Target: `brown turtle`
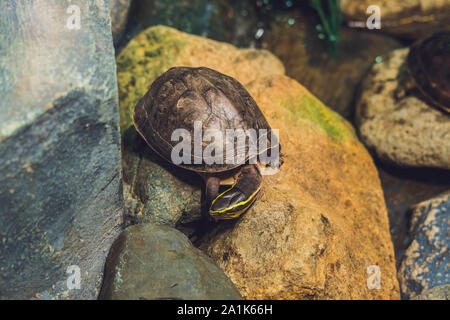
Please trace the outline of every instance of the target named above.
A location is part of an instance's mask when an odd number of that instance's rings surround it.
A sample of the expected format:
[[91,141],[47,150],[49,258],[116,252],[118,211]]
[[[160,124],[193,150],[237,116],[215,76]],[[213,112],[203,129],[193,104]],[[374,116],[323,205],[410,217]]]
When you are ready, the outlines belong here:
[[407,65],[410,76],[410,80],[406,87],[409,88],[418,88],[428,103],[450,113],[450,31],[436,33],[429,37],[414,43],[411,47],[407,59]]
[[[216,219],[229,219],[238,217],[253,204],[262,185],[261,171],[267,163],[262,163],[263,154],[271,158],[270,153],[275,151],[279,154],[280,147],[276,138],[271,133],[269,124],[253,99],[244,87],[233,78],[208,68],[174,67],[165,72],[154,81],[148,91],[135,106],[133,118],[135,128],[151,148],[165,160],[183,168],[197,172],[205,180],[205,189],[204,196],[209,214]],[[220,184],[232,184],[230,188],[219,194]],[[270,163],[278,167],[277,159]],[[206,140],[203,132],[210,136]]]

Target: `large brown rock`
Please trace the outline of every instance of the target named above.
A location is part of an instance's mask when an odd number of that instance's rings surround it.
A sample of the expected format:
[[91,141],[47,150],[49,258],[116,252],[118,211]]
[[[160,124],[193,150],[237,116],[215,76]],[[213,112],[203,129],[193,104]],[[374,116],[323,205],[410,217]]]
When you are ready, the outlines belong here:
[[367,8],[372,5],[379,5],[381,13],[381,31],[410,39],[418,39],[432,33],[449,27],[450,5],[450,0],[411,0],[403,1],[381,0],[376,1],[368,0],[341,0],[341,6],[344,17],[348,22],[361,22],[365,23],[370,14],[367,14]]
[[[245,298],[252,299],[399,299],[399,290],[395,272],[395,264],[385,204],[376,169],[369,154],[356,138],[350,125],[338,115],[327,108],[296,81],[284,76],[270,76],[256,80],[247,86],[273,128],[278,128],[285,162],[278,174],[265,177],[265,185],[261,199],[239,220],[234,224],[221,227],[203,241],[202,246],[232,280]],[[368,268],[372,265],[379,266],[381,273],[381,288],[369,290],[367,283],[369,277]]]

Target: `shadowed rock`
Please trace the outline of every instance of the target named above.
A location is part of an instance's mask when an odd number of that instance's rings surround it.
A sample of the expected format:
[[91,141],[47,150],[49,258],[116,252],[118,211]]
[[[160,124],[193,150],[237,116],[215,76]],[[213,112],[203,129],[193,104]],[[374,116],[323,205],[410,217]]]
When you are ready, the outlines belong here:
[[121,41],[127,22],[127,20],[131,3],[131,0],[110,0],[109,3],[111,19],[112,32],[115,46]]
[[[0,96],[0,250],[0,299],[28,299],[32,298],[51,299],[96,299],[100,285],[104,263],[109,247],[119,232],[123,211],[121,182],[118,110],[114,55],[108,10],[103,1],[78,2],[81,18],[80,28],[67,28],[67,21],[77,10],[67,13],[70,1],[7,1],[0,2],[0,32],[3,36],[0,46]],[[73,264],[80,268],[80,289],[68,290],[66,269]]]

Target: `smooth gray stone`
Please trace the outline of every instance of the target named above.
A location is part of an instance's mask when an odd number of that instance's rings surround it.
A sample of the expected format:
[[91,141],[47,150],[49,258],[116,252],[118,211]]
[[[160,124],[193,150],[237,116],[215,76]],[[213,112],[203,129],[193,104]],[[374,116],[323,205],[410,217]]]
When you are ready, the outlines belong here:
[[242,299],[234,285],[214,262],[201,251],[193,246],[185,235],[175,229],[165,225],[139,224],[127,228],[114,243],[108,256],[105,272],[104,284],[100,295],[101,299],[123,300],[178,299],[188,299],[201,300],[205,299],[218,300],[238,300]]
[[[101,0],[91,1],[31,0],[25,1],[3,0],[0,4],[0,273],[0,299],[93,299],[98,296],[105,259],[111,244],[120,232],[123,218],[123,198],[121,190],[120,145],[115,58],[107,3]],[[68,289],[67,281],[71,274],[65,274],[70,265],[78,265],[81,277],[80,289]],[[80,29],[67,28],[67,22],[74,13],[66,11],[73,4],[80,9]]]

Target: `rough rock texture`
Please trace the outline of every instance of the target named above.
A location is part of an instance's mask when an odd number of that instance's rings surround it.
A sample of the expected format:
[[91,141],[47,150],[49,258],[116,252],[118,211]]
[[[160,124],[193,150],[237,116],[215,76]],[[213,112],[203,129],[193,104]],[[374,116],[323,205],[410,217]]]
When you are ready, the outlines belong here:
[[[247,87],[274,129],[278,128],[285,162],[278,174],[264,177],[265,185],[263,195],[243,217],[230,225],[224,224],[203,240],[202,246],[232,280],[245,298],[250,299],[398,299],[399,292],[392,244],[390,238],[388,220],[378,174],[370,156],[357,139],[350,125],[337,114],[327,108],[296,81],[284,76],[268,76],[250,83]],[[381,285],[379,289],[368,289],[367,282],[373,274],[366,274],[370,265],[379,266],[381,274]]]
[[[0,3],[0,33],[2,37],[0,48],[0,112],[0,299],[62,299],[66,298],[91,299],[97,296],[107,251],[118,234],[123,212],[120,165],[120,146],[117,92],[114,56],[108,10],[100,1],[78,3],[83,17],[80,31],[66,28],[67,9],[71,3],[67,1],[7,1]],[[66,269],[72,265],[79,265],[81,274],[81,289],[68,290]]]
[[125,205],[127,209],[126,220],[127,224],[150,222],[160,223],[172,226],[179,224],[185,224],[201,219],[201,196],[202,180],[197,174],[177,167],[168,163],[153,152],[132,126],[123,136],[123,164]]
[[402,291],[402,296],[409,298],[420,294],[427,289],[450,283],[450,225],[449,221],[450,205],[450,191],[430,200],[422,202],[415,206],[412,211],[410,232],[414,238],[405,253],[399,272],[399,279]]
[[341,6],[344,17],[347,22],[363,22],[365,23],[370,14],[366,13],[368,7],[372,5],[379,5],[381,12],[381,31],[410,39],[417,39],[426,35],[449,27],[448,23],[450,14],[450,0],[406,0],[401,1],[383,0],[374,1],[370,0],[341,0]]
[[[197,176],[175,168],[158,159],[154,154],[142,141],[132,125],[131,115],[136,103],[146,92],[155,78],[172,66],[207,66],[221,72],[234,77],[244,85],[264,75],[284,73],[284,67],[277,58],[265,50],[245,49],[238,49],[231,45],[180,32],[174,29],[162,26],[156,26],[148,29],[137,36],[125,47],[117,58],[121,124],[121,128],[124,139],[123,157],[124,185],[124,194],[126,202],[128,220],[134,222],[157,221],[173,225],[182,220],[191,221],[199,217],[201,179]],[[194,182],[194,187],[181,181]]]
[[113,37],[115,44],[119,43],[123,35],[127,22],[127,20],[131,3],[131,0],[109,0],[109,4],[111,20],[111,24]]
[[[315,12],[294,11],[281,16],[281,21],[274,21],[266,31],[262,40],[262,46],[279,57],[285,66],[287,75],[297,80],[328,106],[346,117],[352,116],[354,109],[354,99],[358,86],[376,58],[402,46],[399,41],[381,34],[372,32],[363,32],[346,28],[341,28],[341,38],[336,53],[332,56],[327,53],[326,43],[318,38],[318,32],[315,28],[317,21]],[[286,21],[291,19],[295,22],[290,26]]]
[[405,63],[408,49],[400,49],[394,51],[386,57],[383,62],[374,65],[371,71],[361,84],[361,93],[357,100],[355,119],[362,141],[384,162],[389,164],[393,163],[402,166],[420,166],[450,169],[450,116],[429,105],[417,95],[408,95],[400,99],[396,98],[395,90],[403,86],[408,74]]
[[241,299],[239,293],[233,284],[209,257],[192,245],[185,235],[175,229],[165,226],[159,226],[151,224],[140,224],[128,228],[121,234],[112,247],[107,260],[104,284],[100,299],[131,299],[135,300],[152,299],[189,299],[200,300],[209,299],[234,300]]
[[450,300],[450,284],[445,285],[432,288],[413,298],[410,300]]

